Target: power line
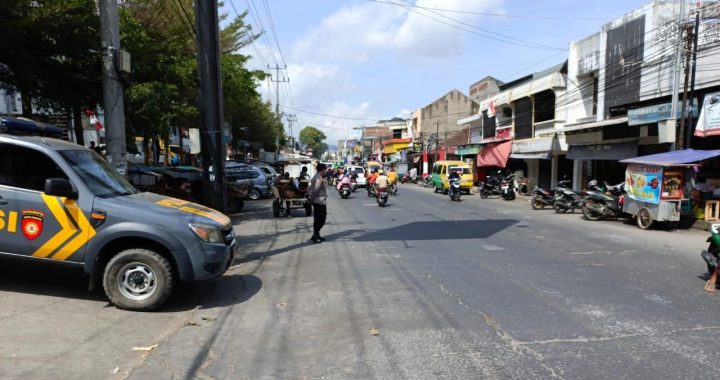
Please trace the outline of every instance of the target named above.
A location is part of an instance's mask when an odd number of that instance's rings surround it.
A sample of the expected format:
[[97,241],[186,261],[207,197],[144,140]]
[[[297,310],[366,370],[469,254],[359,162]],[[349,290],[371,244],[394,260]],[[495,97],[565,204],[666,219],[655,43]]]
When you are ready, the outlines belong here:
[[[496,37],[473,30],[463,26],[444,21],[430,15],[420,12],[408,5],[397,3],[391,3],[409,11],[456,29],[464,31],[481,37],[519,46],[547,50],[566,50],[568,49],[547,46],[525,41],[519,42],[512,41],[517,39],[513,37],[505,36],[504,39]],[[449,19],[461,24],[470,25],[461,21],[433,12],[434,13],[444,18]],[[472,28],[484,31],[485,33],[500,34],[477,27],[471,26]]]
[[[261,62],[264,66],[268,66],[269,64],[267,59],[263,56],[255,43],[255,40],[253,32],[252,25],[249,26],[250,34],[250,40],[253,47],[255,51],[258,55],[257,57]],[[229,2],[231,6],[237,17],[240,17],[240,14],[237,9],[234,3],[234,0],[229,0]]]
[[[601,18],[577,17],[559,17],[537,16],[514,15],[495,13],[479,12],[459,10],[440,8],[421,6],[413,4],[412,7],[428,10],[432,10],[444,12],[466,14],[481,15],[486,16],[508,18],[533,19],[544,20],[571,21],[605,21]],[[367,0],[373,2],[387,4],[397,4],[389,1],[377,0]]]
[[263,2],[269,22],[275,43],[282,62],[287,67],[282,51],[279,41],[278,36],[272,16],[270,8],[267,0],[263,0]]

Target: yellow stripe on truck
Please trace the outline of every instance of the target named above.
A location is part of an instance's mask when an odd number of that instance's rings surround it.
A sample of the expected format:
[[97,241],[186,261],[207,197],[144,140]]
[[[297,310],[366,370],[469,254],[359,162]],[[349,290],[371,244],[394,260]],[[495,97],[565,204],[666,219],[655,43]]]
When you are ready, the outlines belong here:
[[45,258],[49,256],[61,245],[73,236],[77,231],[70,222],[64,209],[60,203],[61,199],[56,197],[49,196],[45,194],[41,194],[43,200],[60,226],[61,227],[60,231],[33,253],[33,257],[38,257]]
[[96,232],[75,201],[66,202],[66,207],[72,217],[77,223],[80,233],[52,257],[54,259],[61,260],[65,260],[71,256],[96,235]]

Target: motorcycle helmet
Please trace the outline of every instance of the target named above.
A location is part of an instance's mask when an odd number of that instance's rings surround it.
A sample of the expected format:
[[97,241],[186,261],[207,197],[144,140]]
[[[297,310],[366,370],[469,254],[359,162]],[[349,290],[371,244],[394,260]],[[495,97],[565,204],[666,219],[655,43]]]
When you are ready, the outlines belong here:
[[384,174],[384,170],[379,170],[379,174]]

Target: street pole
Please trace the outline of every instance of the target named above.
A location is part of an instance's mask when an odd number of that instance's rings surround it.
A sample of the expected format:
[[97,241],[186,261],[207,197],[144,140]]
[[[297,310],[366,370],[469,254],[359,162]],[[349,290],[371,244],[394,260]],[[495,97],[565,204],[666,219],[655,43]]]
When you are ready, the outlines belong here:
[[123,88],[118,68],[116,64],[120,47],[118,7],[117,0],[99,0],[99,6],[101,33],[100,32],[102,51],[102,80],[105,127],[107,132],[108,163],[116,169],[123,175],[126,175],[127,164],[125,155],[126,151],[125,122],[124,111]]
[[[276,74],[274,79],[272,78],[272,74],[270,80],[275,83],[276,102],[275,106],[276,114],[276,118],[281,119],[279,108],[279,87],[280,83],[284,83],[289,82],[289,79],[279,79],[279,74],[280,70],[285,70],[287,66],[283,67],[279,67],[277,64],[275,67],[270,67],[268,64],[268,69],[274,69]],[[279,153],[280,137],[279,134],[276,138],[276,147],[275,158],[277,161]]]
[[[694,28],[693,38],[691,79],[690,96],[689,94],[691,106],[687,116],[688,120],[685,138],[685,148],[691,148],[691,142],[694,130],[694,124],[693,105],[695,86],[698,41],[700,18],[700,5],[698,1],[696,12],[696,16]],[[697,104],[699,107],[699,102]]]
[[437,162],[438,155],[439,141],[439,122],[436,122],[436,133],[434,137],[435,147],[434,162]]
[[684,81],[683,94],[681,108],[681,115],[680,126],[678,136],[678,146],[681,150],[685,148],[685,144],[686,111],[686,107],[688,95],[689,77],[689,67],[691,55],[692,39],[692,26],[688,25],[686,31],[687,48],[685,50],[685,58]]
[[672,128],[675,133],[675,138],[672,144],[671,150],[675,150],[677,142],[677,131],[675,131],[677,123],[677,105],[679,97],[680,75],[680,69],[682,61],[683,39],[682,41],[685,1],[681,1],[678,19],[678,38],[676,50],[674,77],[671,105],[671,115],[667,121],[667,126]]
[[226,203],[224,166],[225,156],[222,130],[223,120],[223,110],[219,44],[218,5],[217,0],[195,0],[195,9],[196,15],[199,70],[200,98],[201,141],[202,151],[203,177],[207,205],[217,210],[224,212]]

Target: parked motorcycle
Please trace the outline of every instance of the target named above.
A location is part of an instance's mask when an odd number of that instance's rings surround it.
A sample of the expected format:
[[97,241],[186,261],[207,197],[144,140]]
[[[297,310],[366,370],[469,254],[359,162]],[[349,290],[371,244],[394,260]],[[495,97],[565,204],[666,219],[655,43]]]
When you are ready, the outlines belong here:
[[712,275],[715,271],[717,267],[718,263],[720,251],[720,224],[713,224],[710,229],[711,236],[706,240],[709,244],[708,249],[701,252],[701,256],[707,265],[708,275]]
[[555,201],[554,199],[553,207],[556,213],[565,213],[569,210],[574,213],[576,209],[582,209],[585,199],[583,193],[576,191],[571,188],[571,180],[563,180],[557,183],[555,194]]
[[535,187],[533,191],[533,195],[531,199],[531,207],[536,210],[540,210],[547,206],[553,206],[555,199],[555,192],[552,190],[546,190],[542,188]]
[[622,209],[625,195],[624,183],[613,186],[606,186],[606,190],[609,195],[601,191],[591,180],[591,184],[586,192],[585,201],[582,208],[583,216],[588,220],[595,221],[607,218],[618,218],[625,215]]
[[338,192],[342,199],[348,199],[352,191],[351,189],[351,185],[349,184],[342,184]]
[[432,179],[433,178],[429,175],[427,175],[422,181],[424,187],[429,188],[434,186]]
[[387,202],[389,196],[387,188],[381,188],[376,191],[377,195],[377,202],[379,206],[384,208],[386,206]]
[[488,175],[485,181],[481,183],[480,190],[480,195],[482,199],[485,199],[492,195],[501,195],[502,191],[500,186],[503,178],[500,170],[494,174]]
[[448,195],[449,195],[451,200],[454,201],[460,202],[461,194],[460,182],[460,178],[453,178],[449,180],[449,184]]
[[413,176],[410,175],[410,173],[407,173],[403,176],[402,181],[403,184],[408,183],[416,183],[418,182],[418,178],[417,175]]
[[510,174],[501,181],[500,186],[501,191],[501,195],[504,200],[514,200],[516,197],[516,193],[517,187],[514,178],[514,174]]

